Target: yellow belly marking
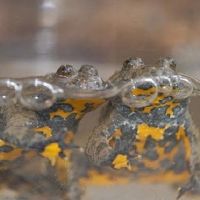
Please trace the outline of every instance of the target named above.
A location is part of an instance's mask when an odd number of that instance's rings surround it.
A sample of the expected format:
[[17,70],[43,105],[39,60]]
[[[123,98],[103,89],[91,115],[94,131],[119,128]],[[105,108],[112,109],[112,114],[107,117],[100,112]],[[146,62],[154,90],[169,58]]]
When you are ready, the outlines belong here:
[[0,139],[0,147],[4,146],[6,144],[5,141],[4,141]]
[[150,136],[157,141],[162,140],[164,136],[163,137],[165,129],[162,128],[152,127],[146,124],[140,124],[139,123],[138,128],[136,139],[142,140],[143,141],[144,139],[144,143],[146,139],[149,135]]
[[40,154],[43,156],[49,159],[53,167],[55,165],[56,161],[57,157],[58,158],[60,151],[61,153],[61,149],[58,144],[59,143],[52,143],[50,144],[44,148],[46,149]]
[[54,112],[51,112],[50,115],[50,119],[52,119],[57,116],[60,117],[64,118],[65,119],[73,112],[67,112],[63,110],[59,109]]
[[131,170],[131,167],[128,160],[127,155],[118,154],[115,158],[113,162],[112,163],[114,168],[117,169],[126,168],[130,170]]
[[3,160],[11,161],[17,159],[20,155],[21,157],[22,150],[18,148],[14,149],[12,151],[8,152],[0,152],[0,161]]
[[175,116],[174,115],[173,109],[177,107],[178,105],[179,107],[179,103],[173,101],[169,101],[163,104],[160,103],[161,100],[165,98],[163,97],[165,96],[161,95],[157,97],[152,104],[152,105],[145,107],[143,111],[145,113],[151,113],[151,111],[155,108],[162,108],[166,106],[167,106],[166,115],[169,115],[171,117]]
[[154,87],[152,87],[148,89],[147,90],[138,88],[132,90],[131,93],[136,96],[143,95],[145,96],[154,94],[156,92],[156,88]]
[[82,178],[81,178],[79,182],[80,184],[85,186],[92,185],[97,185],[101,186],[108,185],[127,184],[130,182],[130,181],[128,177],[119,177],[112,175],[108,173],[102,173],[95,170],[90,170],[88,173],[88,177]]
[[35,128],[34,131],[39,132],[40,132],[47,138],[51,137],[52,135],[52,129],[50,127],[46,126],[43,127]]

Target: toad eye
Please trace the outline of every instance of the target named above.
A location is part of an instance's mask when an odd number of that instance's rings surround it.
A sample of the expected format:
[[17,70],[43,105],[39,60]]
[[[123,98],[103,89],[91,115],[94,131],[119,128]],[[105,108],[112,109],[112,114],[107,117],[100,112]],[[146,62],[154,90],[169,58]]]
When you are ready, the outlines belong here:
[[61,65],[58,69],[56,73],[56,75],[63,77],[67,77],[71,76],[75,74],[75,71],[72,65]]

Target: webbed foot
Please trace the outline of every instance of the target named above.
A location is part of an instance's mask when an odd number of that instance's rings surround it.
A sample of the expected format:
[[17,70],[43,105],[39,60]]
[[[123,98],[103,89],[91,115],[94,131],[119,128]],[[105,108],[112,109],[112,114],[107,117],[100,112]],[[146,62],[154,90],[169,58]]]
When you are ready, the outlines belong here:
[[198,179],[194,176],[192,176],[190,180],[184,185],[178,189],[178,194],[176,200],[177,198],[177,200],[181,198],[184,194],[189,193],[197,194],[198,192],[200,195],[200,181],[198,181]]

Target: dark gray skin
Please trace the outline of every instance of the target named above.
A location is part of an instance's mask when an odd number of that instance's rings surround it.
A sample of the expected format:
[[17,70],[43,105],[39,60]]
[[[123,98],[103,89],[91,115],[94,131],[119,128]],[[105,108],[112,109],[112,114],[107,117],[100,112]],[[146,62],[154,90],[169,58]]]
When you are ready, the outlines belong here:
[[[32,130],[43,124],[49,125],[52,129],[56,131],[55,138],[50,138],[51,142],[54,140],[58,140],[59,135],[58,131],[62,135],[67,129],[71,129],[73,131],[77,130],[78,121],[71,115],[68,120],[60,119],[50,120],[49,113],[55,110],[60,107],[65,110],[70,112],[70,105],[63,105],[58,101],[51,108],[40,111],[36,111],[28,109],[24,107],[19,103],[14,104],[10,104],[6,106],[0,107],[0,112],[1,116],[0,123],[0,138],[12,144],[26,149],[33,148],[37,149],[39,147],[43,146],[50,141],[47,140],[44,135],[38,133]],[[51,74],[40,78],[43,80],[56,85],[62,87],[62,88],[69,87],[81,89],[87,89],[96,90],[104,88],[105,84],[99,76],[97,70],[92,66],[83,65],[77,72],[71,65],[62,65],[55,74]],[[43,95],[42,91],[37,91]]]
[[[163,116],[162,109],[154,112],[155,116],[143,116],[140,112],[136,113],[131,113],[129,106],[123,104],[120,95],[110,100],[107,107],[103,111],[100,120],[100,124],[90,136],[86,149],[86,154],[91,162],[98,166],[111,166],[114,157],[120,152],[121,152],[129,156],[130,160],[137,165],[138,161],[137,162],[138,156],[135,151],[132,147],[136,136],[136,125],[146,121],[146,123],[158,127],[166,123],[178,125],[170,130],[170,134],[175,133],[180,123],[181,124],[185,124],[186,131],[192,147],[192,156],[190,161],[186,163],[182,159],[182,154],[177,155],[176,161],[179,165],[173,167],[175,171],[180,172],[186,169],[192,172],[191,180],[179,190],[178,198],[182,196],[185,192],[192,191],[200,191],[200,134],[194,127],[192,120],[188,111],[188,99],[180,100],[181,109],[175,113],[175,117],[171,119],[167,117],[160,118]],[[144,74],[148,75],[152,75],[156,74],[161,75],[172,75],[176,74],[176,65],[173,59],[169,58],[160,60],[159,64],[154,67],[149,67],[145,66],[141,59],[137,58],[138,59],[129,59],[125,61],[121,71],[115,73],[108,81],[114,85],[120,82],[126,82],[132,79],[139,77]],[[114,149],[108,145],[108,139],[116,128],[120,128],[124,133],[124,138],[117,141],[118,146]],[[160,166],[167,170],[173,166],[168,162]],[[150,159],[155,159],[155,153],[151,150],[147,155]],[[177,141],[172,137],[170,140],[171,144]],[[153,145],[153,141],[149,141],[149,144]],[[145,171],[150,169],[140,169]],[[141,114],[141,118],[137,116]]]
[[[104,109],[100,118],[100,125],[94,131],[89,140],[88,144],[86,148],[86,153],[95,165],[100,165],[105,162],[108,162],[116,153],[107,143],[107,138],[111,136],[113,130],[119,127],[123,127],[128,132],[133,132],[132,136],[133,137],[129,138],[130,142],[134,142],[136,133],[133,133],[136,131],[135,126],[143,121],[138,117],[137,118],[137,113],[131,112],[131,106],[124,105],[120,96],[118,96],[113,98],[108,102],[108,106]],[[132,59],[130,58],[124,62],[121,71],[117,72],[110,78],[108,82],[112,83],[112,85],[118,84],[121,82],[127,82],[131,79],[139,78],[145,75],[150,76],[155,73],[158,73],[158,69],[167,73],[171,73],[175,74],[174,69],[174,61],[171,59],[167,59],[161,60],[158,66],[154,67],[149,66],[145,66],[143,62],[140,58]],[[156,120],[158,124],[166,122],[164,121],[159,122],[157,119],[149,117],[150,124]],[[156,113],[156,116],[162,115],[161,111],[157,111],[161,113]],[[124,145],[127,146],[126,141],[123,141]],[[122,148],[123,144],[118,148]],[[124,147],[124,150],[129,147]],[[168,120],[167,118],[162,120]],[[134,152],[133,148],[131,151]]]
[[[80,200],[82,195],[82,190],[79,186],[78,182],[79,178],[85,175],[87,171],[87,160],[82,150],[74,144],[65,144],[64,137],[70,129],[75,134],[80,119],[76,119],[73,113],[68,118],[55,117],[51,120],[49,114],[55,111],[59,108],[65,111],[71,112],[71,106],[63,103],[58,100],[52,107],[41,111],[36,111],[25,108],[19,103],[7,105],[0,108],[0,138],[13,145],[24,150],[23,154],[18,158],[12,161],[8,161],[0,160],[0,179],[3,180],[3,187],[9,189],[16,194],[10,200],[29,200],[33,199],[64,200]],[[83,66],[77,71],[69,65],[59,67],[56,73],[45,76],[40,78],[43,80],[59,86],[63,88],[68,86],[76,88],[97,90],[104,87],[104,83],[98,74],[97,70],[90,66]],[[46,146],[51,143],[57,143],[62,151],[59,155],[61,159],[68,159],[71,164],[68,171],[59,171],[52,166],[48,159],[41,156],[41,154]],[[44,135],[32,130],[41,126],[49,126],[52,130],[53,136],[49,138],[44,137]],[[12,151],[14,148],[6,146],[0,148],[0,153]],[[61,172],[62,174],[63,177],[67,176],[66,180],[60,183],[59,178]],[[31,158],[26,156],[30,151],[34,151],[35,155]],[[86,106],[83,114],[92,110],[92,107]],[[67,157],[64,153],[65,150],[72,152],[71,157]],[[2,196],[2,191],[0,191],[0,197],[4,199],[10,198]]]

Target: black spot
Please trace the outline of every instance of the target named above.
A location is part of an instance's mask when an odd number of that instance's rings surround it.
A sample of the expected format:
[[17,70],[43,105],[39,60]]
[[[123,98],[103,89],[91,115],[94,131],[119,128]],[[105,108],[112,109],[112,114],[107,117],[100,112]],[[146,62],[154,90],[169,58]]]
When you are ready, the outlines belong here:
[[174,139],[173,135],[174,137],[178,131],[179,127],[180,126],[170,126],[170,127],[166,129],[164,134],[165,138],[165,139],[169,139],[169,138],[173,137],[173,139]]
[[63,152],[64,151],[60,151],[62,152],[59,152],[59,158],[60,156],[63,160],[66,156]]
[[132,142],[135,137],[137,132],[135,127],[134,130],[132,127],[126,124],[121,126],[122,138],[123,139],[127,140],[127,143],[132,143]]
[[59,109],[63,110],[67,112],[72,112],[73,111],[73,107],[69,104],[68,103],[64,103],[63,100],[59,100],[61,101],[57,101],[52,107],[47,110],[47,111],[52,112],[54,112],[58,110]]
[[164,147],[165,149],[165,153],[169,153],[178,143],[178,142],[176,138],[176,134],[178,130],[179,127],[177,126],[173,126],[169,127],[169,128],[165,130],[164,135],[164,139],[158,142],[160,147]]
[[168,102],[172,101],[173,97],[169,96],[165,97],[159,101],[161,103],[159,104],[164,104]]
[[76,119],[76,115],[77,114],[73,113],[70,115],[65,119],[64,119],[60,117],[56,117],[53,119],[48,121],[47,125],[52,129],[53,135],[58,135],[60,133],[64,133],[68,130],[72,130],[77,126],[79,121]]
[[143,173],[152,173],[156,170],[152,169],[147,167],[149,166],[145,166],[144,163],[140,162],[137,164],[137,166],[140,172],[141,171]]
[[156,107],[152,109],[150,113],[144,113],[140,111],[137,109],[135,109],[135,111],[140,119],[145,123],[151,126],[157,127],[161,127],[161,122],[165,123],[165,124],[169,122],[170,122],[171,119],[166,115],[166,112],[167,106],[162,106],[160,107]]
[[0,152],[11,152],[13,149],[14,148],[8,145],[5,145],[0,147]]
[[157,160],[159,157],[158,153],[154,150],[148,150],[150,151],[146,151],[144,154],[144,157],[150,160]]
[[119,107],[119,104],[116,104],[116,110],[124,116],[127,117],[131,114],[129,113],[133,113],[131,110],[131,108],[125,105],[120,105]]
[[156,140],[155,140],[150,136],[148,136],[145,143],[144,148],[147,150],[154,149],[155,148],[157,144]]
[[161,161],[160,164],[161,168],[165,170],[165,171],[170,169],[172,165],[172,161],[169,160],[169,159],[165,159]]
[[6,126],[6,119],[3,113],[0,113],[0,132],[3,132],[5,130]]
[[82,109],[84,110],[81,110],[82,113],[86,113],[91,111],[94,110],[94,104],[92,103],[86,103],[85,106],[86,107]]
[[174,161],[173,170],[175,173],[180,173],[188,169],[187,162],[185,159],[185,154],[184,150],[179,152],[175,155],[175,156],[173,160]]
[[58,108],[60,108],[60,109],[65,111],[66,112],[72,112],[73,111],[73,107],[71,105],[66,103],[67,104],[62,103],[64,104],[57,104]]
[[165,146],[165,153],[168,153],[172,151],[178,144],[176,140],[172,140],[170,143]]
[[152,88],[154,88],[152,84],[153,83],[147,82],[143,84],[137,86],[137,88],[144,90],[148,90]]

